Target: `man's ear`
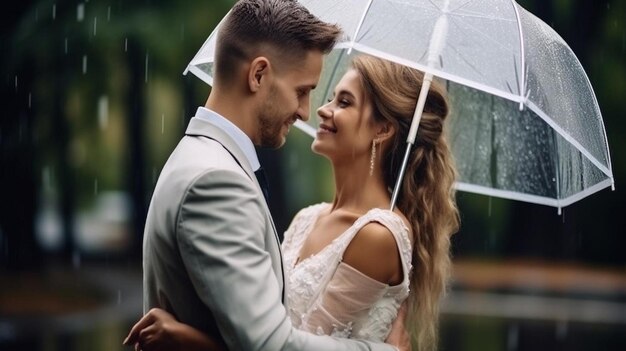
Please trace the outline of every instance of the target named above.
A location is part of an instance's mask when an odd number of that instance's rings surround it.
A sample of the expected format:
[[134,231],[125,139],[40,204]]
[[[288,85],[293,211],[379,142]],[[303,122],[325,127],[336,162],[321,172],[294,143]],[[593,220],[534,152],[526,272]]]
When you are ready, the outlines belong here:
[[271,68],[270,61],[265,57],[261,56],[254,59],[250,64],[248,72],[248,85],[251,92],[255,92],[259,91],[261,87],[265,82]]

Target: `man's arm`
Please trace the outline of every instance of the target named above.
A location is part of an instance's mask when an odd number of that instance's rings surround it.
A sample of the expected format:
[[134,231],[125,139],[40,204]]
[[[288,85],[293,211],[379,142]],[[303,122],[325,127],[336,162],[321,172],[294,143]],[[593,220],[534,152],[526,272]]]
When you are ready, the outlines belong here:
[[293,328],[280,299],[281,294],[277,280],[272,268],[271,257],[265,249],[265,212],[262,201],[252,181],[243,175],[235,172],[218,170],[208,172],[197,178],[184,197],[177,221],[177,238],[180,252],[189,275],[199,296],[213,313],[221,333],[230,350],[394,350],[390,345],[312,335]]

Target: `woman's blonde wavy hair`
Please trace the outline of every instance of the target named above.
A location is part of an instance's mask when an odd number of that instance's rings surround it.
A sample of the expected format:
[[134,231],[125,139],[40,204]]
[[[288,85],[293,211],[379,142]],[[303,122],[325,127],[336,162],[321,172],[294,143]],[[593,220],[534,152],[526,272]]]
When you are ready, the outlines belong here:
[[[444,88],[433,80],[419,127],[416,141],[411,153],[396,205],[410,222],[413,236],[412,271],[410,284],[409,309],[407,324],[413,340],[419,351],[437,349],[438,331],[440,301],[445,294],[451,268],[450,247],[450,236],[459,229],[459,216],[455,201],[453,185],[456,175],[451,154],[443,132],[449,109]],[[406,140],[423,79],[423,73],[409,67],[369,56],[359,56],[353,60],[352,67],[358,72],[367,97],[372,104],[374,121],[392,123],[396,132],[383,149],[382,164],[385,183],[390,190],[394,188],[406,147]]]

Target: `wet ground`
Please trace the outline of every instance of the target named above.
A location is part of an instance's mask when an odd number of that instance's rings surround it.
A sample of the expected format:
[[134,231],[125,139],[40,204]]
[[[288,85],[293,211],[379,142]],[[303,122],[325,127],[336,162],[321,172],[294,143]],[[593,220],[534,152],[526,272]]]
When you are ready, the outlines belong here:
[[[468,350],[494,351],[501,350],[626,350],[626,276],[623,271],[523,261],[496,262],[456,260],[453,288],[442,307],[442,318],[440,351]],[[121,346],[122,339],[141,313],[141,279],[140,264],[84,264],[78,269],[47,268],[45,274],[0,275],[0,350],[67,351],[101,351],[130,350]]]

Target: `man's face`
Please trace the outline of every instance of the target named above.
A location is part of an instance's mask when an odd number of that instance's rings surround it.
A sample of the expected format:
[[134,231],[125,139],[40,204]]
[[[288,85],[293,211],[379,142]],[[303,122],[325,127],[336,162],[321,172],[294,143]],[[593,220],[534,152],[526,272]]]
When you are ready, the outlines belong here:
[[309,117],[310,92],[317,85],[321,71],[323,59],[323,53],[316,51],[309,51],[301,62],[291,64],[289,68],[278,68],[271,85],[268,96],[261,109],[259,120],[259,146],[275,148],[279,148],[284,144],[291,125],[298,119],[307,121]]

